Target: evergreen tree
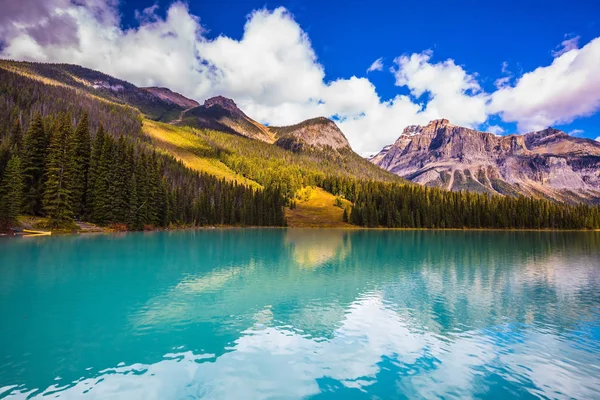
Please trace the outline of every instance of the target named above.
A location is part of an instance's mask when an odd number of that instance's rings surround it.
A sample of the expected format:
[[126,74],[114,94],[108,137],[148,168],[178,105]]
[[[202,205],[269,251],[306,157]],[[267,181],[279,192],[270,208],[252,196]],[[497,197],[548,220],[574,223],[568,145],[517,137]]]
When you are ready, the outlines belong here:
[[116,146],[113,151],[113,163],[110,170],[110,174],[109,199],[111,203],[112,216],[113,222],[125,223],[129,210],[129,206],[127,198],[129,193],[128,185],[129,177],[131,173],[131,167],[129,159],[130,154],[128,150],[125,138],[121,136],[118,141]]
[[73,221],[73,202],[72,198],[73,170],[72,127],[68,116],[64,115],[61,119],[59,127],[52,133],[46,169],[46,180],[43,200],[45,213],[50,219],[50,223],[52,227],[58,227],[68,225]]
[[23,147],[22,167],[23,171],[25,192],[24,201],[24,213],[34,215],[41,215],[42,209],[43,183],[48,144],[43,122],[41,115],[38,113],[34,118],[25,136]]
[[112,222],[111,196],[110,187],[111,169],[114,165],[114,156],[113,152],[114,144],[112,138],[106,137],[103,141],[100,157],[95,168],[94,185],[92,196],[93,202],[92,220],[99,224],[104,224]]
[[4,172],[0,186],[0,228],[4,229],[17,225],[17,218],[21,210],[24,183],[20,160],[19,156],[15,154],[10,159]]
[[129,203],[129,208],[126,223],[128,230],[139,230],[143,228],[143,225],[141,225],[138,216],[139,206],[137,190],[137,179],[135,173],[131,177],[129,181],[130,190]]
[[86,208],[86,197],[88,182],[88,174],[90,162],[90,138],[88,114],[84,113],[77,127],[73,136],[74,165],[73,174],[73,181],[72,196],[75,216],[80,217],[84,215]]
[[16,118],[10,135],[9,142],[11,147],[16,154],[20,153],[22,146],[22,130],[21,123],[19,118]]
[[86,201],[86,217],[93,219],[93,213],[95,201],[94,196],[96,189],[97,176],[103,149],[105,137],[104,127],[101,123],[96,133],[93,147],[90,158],[90,163],[88,171],[88,179],[85,199]]

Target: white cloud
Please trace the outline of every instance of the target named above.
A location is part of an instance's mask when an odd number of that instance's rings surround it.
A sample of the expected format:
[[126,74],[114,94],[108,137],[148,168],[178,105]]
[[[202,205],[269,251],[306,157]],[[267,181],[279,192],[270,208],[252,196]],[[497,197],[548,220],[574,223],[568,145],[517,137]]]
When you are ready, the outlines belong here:
[[576,37],[567,38],[558,46],[556,50],[552,52],[553,57],[558,57],[564,54],[565,53],[575,49],[578,49],[578,44],[580,37],[578,36],[574,36]]
[[374,71],[382,71],[383,69],[383,61],[382,63],[383,58],[378,58],[380,59],[375,60],[367,70],[367,73]]
[[432,119],[444,116],[456,124],[474,127],[486,121],[487,117],[486,109],[487,95],[483,93],[474,76],[467,73],[462,67],[457,65],[451,60],[435,64],[429,63],[433,52],[427,51],[422,53],[402,56],[395,59],[397,67],[394,71],[397,86],[407,86],[415,97],[419,98],[426,93],[431,96],[423,111]]
[[486,129],[486,131],[492,133],[496,135],[500,135],[506,131],[501,127],[498,125],[488,125]]
[[540,67],[531,72],[525,74],[512,86],[503,87],[492,94],[488,112],[492,114],[500,114],[504,121],[517,122],[519,131],[525,131],[542,129],[553,124],[562,123],[568,123],[581,116],[590,115],[600,109],[600,74],[597,69],[600,64],[600,38],[596,38],[580,49],[572,48],[554,59],[551,65],[544,67]]
[[599,141],[600,143],[600,136],[596,138],[596,141]]
[[585,132],[584,131],[580,129],[574,129],[569,132],[568,131],[569,135],[576,136],[581,134]]
[[[321,115],[335,118],[356,152],[373,153],[395,140],[406,125],[425,124],[435,118],[448,118],[452,123],[476,128],[485,123],[490,114],[499,114],[506,121],[517,121],[520,130],[543,127],[556,122],[568,122],[577,116],[589,114],[598,109],[600,98],[600,74],[595,73],[600,50],[600,38],[579,49],[573,46],[573,38],[561,47],[568,50],[554,60],[553,64],[526,74],[511,87],[510,75],[497,80],[498,89],[493,95],[483,92],[475,76],[450,59],[433,63],[431,51],[400,56],[394,60],[396,85],[409,88],[411,96],[397,95],[390,99],[382,99],[368,77],[355,77],[325,81],[325,70],[318,60],[308,36],[284,8],[256,10],[249,15],[241,39],[237,40],[222,35],[214,39],[208,39],[198,17],[191,14],[186,4],[181,2],[171,4],[164,18],[157,13],[159,7],[153,6],[136,13],[138,28],[123,29],[115,0],[48,0],[23,0],[24,7],[13,6],[0,19],[0,39],[6,44],[0,55],[7,58],[53,62],[68,62],[94,68],[141,86],[157,85],[165,86],[200,101],[218,94],[233,98],[248,115],[270,125],[284,125]],[[370,66],[369,71],[384,70],[381,57]],[[509,73],[506,61],[502,66],[503,74]],[[59,28],[51,21],[63,21]]]

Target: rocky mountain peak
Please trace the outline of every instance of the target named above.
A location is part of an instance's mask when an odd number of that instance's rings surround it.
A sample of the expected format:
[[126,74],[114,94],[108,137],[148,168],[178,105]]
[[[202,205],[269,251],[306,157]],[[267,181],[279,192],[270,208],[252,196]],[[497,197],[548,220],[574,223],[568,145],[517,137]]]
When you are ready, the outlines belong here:
[[206,100],[205,101],[203,105],[207,108],[215,106],[219,106],[228,110],[232,111],[239,110],[236,104],[233,100],[219,95],[208,99]]
[[335,123],[334,121],[324,117],[318,117],[307,120],[295,125],[283,127],[270,127],[270,129],[277,137],[277,144],[281,147],[296,150],[302,150],[306,145],[315,148],[323,148],[328,147],[337,150],[350,147],[349,143],[343,133]]
[[445,126],[450,125],[450,123],[448,119],[436,119],[429,122],[428,126],[433,126],[437,128]]
[[450,123],[448,119],[436,119],[431,121],[426,125],[410,125],[405,127],[398,140],[407,139],[402,137],[405,136],[411,137],[420,134],[434,134],[440,129],[447,127],[454,127]]
[[447,119],[438,119],[424,126],[407,126],[393,145],[384,147],[381,152],[371,158],[371,162],[391,172],[418,183],[453,190],[470,190],[487,193],[509,195],[524,194],[568,201],[586,201],[600,198],[600,143],[588,139],[573,137],[559,130],[550,127],[543,130],[522,135],[497,136],[493,134],[450,124]]

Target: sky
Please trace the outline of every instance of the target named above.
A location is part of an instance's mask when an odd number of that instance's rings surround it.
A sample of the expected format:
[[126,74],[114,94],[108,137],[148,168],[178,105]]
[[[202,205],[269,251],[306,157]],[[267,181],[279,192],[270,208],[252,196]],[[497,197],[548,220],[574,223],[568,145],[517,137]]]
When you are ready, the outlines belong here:
[[395,141],[407,125],[424,124],[436,118],[448,118],[451,123],[504,135],[554,127],[577,136],[600,140],[600,0],[564,1],[414,1],[212,0],[191,1],[57,0],[0,0],[0,58],[71,63],[93,68],[141,86],[165,86],[201,102],[217,94],[232,98],[246,114],[267,125],[287,125],[318,116],[333,118],[347,136],[354,150],[366,156]]

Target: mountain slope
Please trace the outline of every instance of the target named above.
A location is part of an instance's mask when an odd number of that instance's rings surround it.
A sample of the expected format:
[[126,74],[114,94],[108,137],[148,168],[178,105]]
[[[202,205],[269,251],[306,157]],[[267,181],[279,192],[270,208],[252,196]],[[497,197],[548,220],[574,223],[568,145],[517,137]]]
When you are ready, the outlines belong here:
[[129,105],[136,108],[151,119],[166,122],[176,119],[185,108],[176,102],[168,100],[143,88],[139,88],[132,84],[100,72],[76,65],[66,64],[54,64],[0,60],[0,68],[26,76],[43,82],[47,84],[64,86],[83,91],[87,93],[116,103]]
[[273,143],[275,140],[274,135],[263,125],[255,121],[242,112],[232,100],[221,96],[217,96],[206,100],[203,105],[188,110],[183,113],[179,124],[191,126],[199,128],[216,130],[235,134],[269,143]]
[[164,101],[172,103],[184,109],[187,109],[199,106],[198,102],[192,99],[190,99],[178,93],[174,92],[167,88],[161,87],[146,87],[142,89],[144,89],[163,100]]
[[417,183],[453,190],[468,190],[507,195],[523,194],[563,201],[585,201],[594,202],[600,200],[600,144],[591,140],[572,137],[563,132],[551,128],[522,135],[499,136],[450,124],[447,119],[431,121],[427,126],[408,126],[395,142],[370,159],[371,162],[391,172]]
[[261,188],[261,185],[239,174],[232,170],[219,159],[218,153],[203,140],[201,136],[189,128],[176,126],[149,120],[144,120],[142,129],[145,134],[152,139],[153,145],[160,151],[173,156],[187,167],[199,172],[203,172],[214,176],[218,178],[256,188]]

